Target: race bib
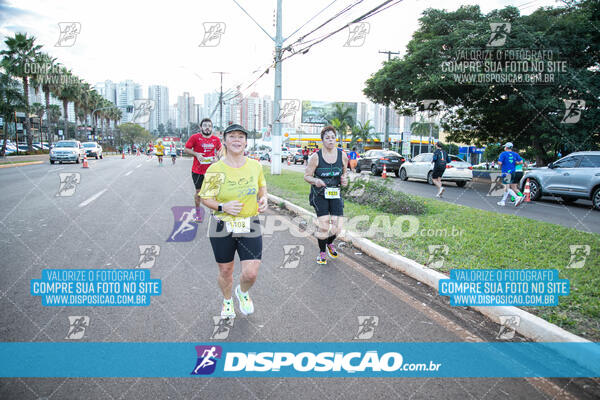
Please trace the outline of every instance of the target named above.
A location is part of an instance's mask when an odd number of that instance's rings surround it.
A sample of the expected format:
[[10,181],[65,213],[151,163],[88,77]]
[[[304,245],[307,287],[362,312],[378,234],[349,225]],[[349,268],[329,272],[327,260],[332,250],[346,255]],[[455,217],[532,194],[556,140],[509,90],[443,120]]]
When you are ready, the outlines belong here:
[[201,164],[211,164],[213,161],[213,157],[202,157],[200,163]]
[[236,219],[232,221],[225,221],[227,231],[230,233],[250,233],[250,217],[244,218]]
[[340,198],[340,188],[338,187],[326,187],[324,193],[325,200],[326,199],[336,199]]

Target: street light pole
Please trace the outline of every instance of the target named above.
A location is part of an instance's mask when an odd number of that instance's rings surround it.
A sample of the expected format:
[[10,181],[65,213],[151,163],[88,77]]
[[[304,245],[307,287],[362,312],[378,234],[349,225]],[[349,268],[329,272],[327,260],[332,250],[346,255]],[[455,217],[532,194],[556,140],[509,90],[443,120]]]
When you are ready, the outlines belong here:
[[[389,135],[389,105],[386,105],[385,120],[385,125],[384,142],[383,149],[387,149],[388,147]],[[379,51],[379,53],[387,54],[388,56],[388,61],[392,60],[391,59],[391,54],[397,55],[401,54],[399,52],[385,51]]]

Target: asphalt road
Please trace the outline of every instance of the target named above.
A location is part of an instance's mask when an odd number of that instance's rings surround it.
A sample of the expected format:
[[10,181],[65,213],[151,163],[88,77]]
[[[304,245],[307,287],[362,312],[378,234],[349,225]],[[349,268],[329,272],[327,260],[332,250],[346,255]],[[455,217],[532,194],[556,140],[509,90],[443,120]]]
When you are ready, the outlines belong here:
[[[449,182],[443,182],[445,190],[442,201],[489,211],[515,215],[577,229],[586,232],[600,233],[600,211],[593,209],[591,201],[587,200],[579,200],[571,204],[565,204],[559,199],[546,196],[540,200],[528,203],[524,202],[518,207],[514,207],[514,204],[509,202],[503,207],[496,205],[501,198],[500,196],[487,196],[492,184],[471,182],[462,188],[457,187],[455,183]],[[424,181],[414,180],[402,181],[392,173],[387,178],[393,187],[400,191],[428,198],[436,198],[437,188]],[[298,171],[304,171],[304,165],[283,165],[283,168]],[[378,181],[384,178],[372,176],[369,172],[362,172],[360,176]]]
[[[287,230],[264,236],[263,261],[257,283],[250,291],[257,311],[247,318],[238,313],[233,326],[215,334],[222,299],[216,283],[217,269],[206,234],[208,217],[199,225],[194,239],[187,242],[167,242],[173,227],[172,207],[192,205],[193,184],[190,175],[191,159],[179,159],[174,167],[167,159],[163,167],[143,156],[89,161],[92,168],[82,169],[80,165],[38,165],[0,170],[0,185],[4,189],[0,201],[0,244],[2,251],[0,274],[0,339],[5,342],[194,342],[205,344],[212,341],[263,342],[305,341],[464,342],[495,341],[500,327],[470,309],[452,307],[432,290],[342,244],[342,256],[322,267],[314,262],[318,249],[315,239],[295,237]],[[330,379],[295,378],[291,379],[94,378],[0,379],[0,399],[50,399],[229,398],[249,399],[286,398],[318,398],[505,399],[592,398],[580,390],[579,380],[562,379],[388,378],[348,378]],[[42,268],[135,268],[139,261],[141,245],[160,245],[160,253],[149,266],[153,279],[162,279],[162,295],[153,297],[149,307],[43,307],[39,297],[30,296],[30,279],[40,279]],[[69,331],[69,316],[89,316],[89,323],[81,340],[65,339]],[[71,196],[57,196],[61,187],[61,174],[80,174],[74,190],[59,192]],[[364,316],[377,317],[378,322],[369,338],[360,335],[360,322]],[[284,251],[294,246],[302,256],[296,263],[286,261]],[[272,208],[267,213],[267,218],[286,215]],[[432,188],[418,183],[398,182],[402,186]],[[460,189],[450,188],[448,195],[450,201]],[[239,275],[239,262],[235,271],[235,280]],[[525,340],[516,334],[512,341]],[[73,363],[93,362],[85,359]]]

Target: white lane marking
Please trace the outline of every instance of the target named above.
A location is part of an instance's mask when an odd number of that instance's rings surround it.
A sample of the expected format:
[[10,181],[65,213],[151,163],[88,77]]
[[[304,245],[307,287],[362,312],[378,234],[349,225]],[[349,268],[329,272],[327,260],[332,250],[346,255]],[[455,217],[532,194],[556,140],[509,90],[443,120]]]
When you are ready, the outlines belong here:
[[139,168],[143,165],[141,164],[140,164],[135,167],[138,168]]
[[103,189],[103,190],[94,195],[88,199],[81,203],[80,203],[78,207],[84,207],[92,202],[102,195],[103,193],[107,191],[107,189]]
[[131,175],[129,174],[133,173],[133,170],[132,170],[128,172],[124,175],[126,176]]

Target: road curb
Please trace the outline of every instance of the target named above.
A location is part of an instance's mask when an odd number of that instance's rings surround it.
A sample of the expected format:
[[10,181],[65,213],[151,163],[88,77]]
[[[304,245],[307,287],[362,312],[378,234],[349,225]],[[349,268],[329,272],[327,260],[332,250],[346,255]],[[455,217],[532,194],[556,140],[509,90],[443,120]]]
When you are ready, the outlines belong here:
[[0,168],[6,168],[24,166],[31,165],[42,164],[45,162],[43,161],[35,161],[31,162],[20,163],[10,164],[2,164],[1,163]]
[[[571,333],[547,321],[517,307],[509,306],[497,306],[483,307],[479,306],[471,308],[486,316],[494,322],[500,324],[500,316],[520,316],[520,324],[515,330],[520,334],[536,342],[591,342],[586,339]],[[424,266],[412,260],[395,253],[388,249],[360,236],[354,232],[343,230],[338,237],[354,246],[375,259],[425,284],[438,291],[438,284],[440,279],[448,279],[449,277],[439,272]],[[284,204],[286,209],[296,214],[316,218],[316,214],[279,197],[268,193],[269,200],[277,204]]]

